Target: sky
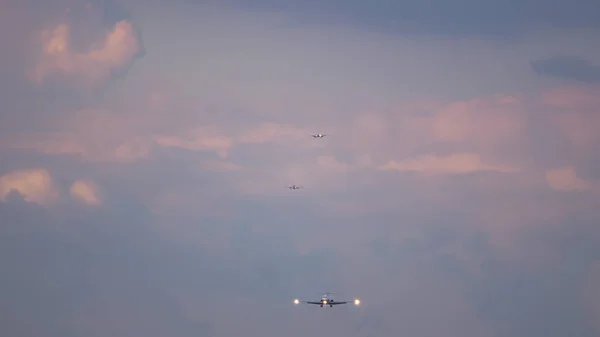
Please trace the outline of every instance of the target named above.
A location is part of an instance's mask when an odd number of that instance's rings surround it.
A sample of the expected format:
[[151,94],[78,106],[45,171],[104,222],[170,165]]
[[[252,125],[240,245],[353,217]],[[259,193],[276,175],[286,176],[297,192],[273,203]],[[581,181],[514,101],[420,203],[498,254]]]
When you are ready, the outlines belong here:
[[[600,335],[600,132],[600,4],[593,0],[551,1],[443,0],[369,1],[176,0],[166,1],[0,0],[0,243],[0,334],[8,336],[116,336],[297,337],[315,333],[349,337],[395,336],[492,337],[591,337]],[[334,292],[337,300],[361,298],[361,306],[326,308],[293,305],[293,299],[314,300],[323,292]],[[320,140],[310,136],[319,131],[328,135]],[[288,190],[293,183],[304,189]]]

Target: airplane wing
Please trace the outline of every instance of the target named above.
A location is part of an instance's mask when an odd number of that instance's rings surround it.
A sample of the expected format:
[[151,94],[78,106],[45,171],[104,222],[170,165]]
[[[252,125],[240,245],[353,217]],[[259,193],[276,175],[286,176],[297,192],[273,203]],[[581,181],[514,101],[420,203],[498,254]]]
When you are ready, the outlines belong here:
[[340,301],[328,302],[327,305],[332,305],[330,306],[352,303],[356,306],[359,306],[361,302],[359,299],[355,299],[352,301]]
[[312,304],[317,305],[321,305],[332,306],[346,304],[349,302],[347,301],[340,301],[328,302],[325,304],[321,301],[301,301],[300,303]]
[[320,301],[306,301],[295,299],[294,302],[294,304],[298,304],[302,303],[309,304],[320,305],[323,303]]

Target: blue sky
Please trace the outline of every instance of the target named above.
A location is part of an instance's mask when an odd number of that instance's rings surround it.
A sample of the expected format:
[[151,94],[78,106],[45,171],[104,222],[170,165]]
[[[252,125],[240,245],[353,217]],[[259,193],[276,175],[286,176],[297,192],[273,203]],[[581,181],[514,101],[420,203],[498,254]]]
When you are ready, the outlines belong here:
[[[7,47],[0,57],[0,266],[6,276],[0,279],[0,331],[3,335],[84,336],[278,336],[283,332],[292,337],[318,332],[336,336],[408,335],[413,336],[533,337],[598,336],[600,308],[599,192],[600,64],[598,5],[590,1],[554,2],[443,1],[373,2],[309,1],[98,1],[60,0],[25,2],[9,0],[0,5],[0,42]],[[361,307],[317,308],[292,305],[295,297],[310,299],[328,290],[343,298],[361,298]],[[319,131],[330,135],[321,140],[309,136]],[[289,191],[292,183],[306,188]]]
[[[447,1],[441,0],[419,1],[415,0],[397,1],[386,0],[360,1],[341,1],[337,0],[323,1],[282,1],[264,0],[236,1],[218,2],[248,9],[276,10],[290,13],[301,22],[344,23],[350,25],[359,25],[363,28],[393,33],[460,35],[484,36],[486,35],[502,37],[517,36],[533,29],[562,28],[570,29],[585,28],[598,28],[597,14],[598,6],[596,2],[588,0],[580,0],[568,2],[555,1],[551,3],[539,0],[507,1],[483,0],[484,1],[466,0]],[[195,3],[207,3],[211,1],[189,1]]]

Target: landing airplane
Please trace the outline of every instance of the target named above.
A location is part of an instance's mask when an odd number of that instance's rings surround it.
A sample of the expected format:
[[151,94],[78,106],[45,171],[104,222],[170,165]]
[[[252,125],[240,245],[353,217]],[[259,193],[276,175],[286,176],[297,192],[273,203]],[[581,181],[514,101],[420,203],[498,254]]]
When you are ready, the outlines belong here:
[[328,135],[326,134],[319,133],[317,134],[313,134],[312,137],[315,138],[322,138]]
[[[302,303],[318,305],[321,307],[326,306],[332,307],[335,305],[339,305],[346,304],[350,301],[335,301],[331,296],[330,298],[330,293],[327,293],[322,296],[320,301],[302,301],[298,299],[295,299],[294,302],[295,305]],[[361,304],[359,299],[355,299],[353,303],[357,306]]]
[[288,186],[288,189],[293,190],[300,189],[303,187],[299,186],[293,185],[292,186]]

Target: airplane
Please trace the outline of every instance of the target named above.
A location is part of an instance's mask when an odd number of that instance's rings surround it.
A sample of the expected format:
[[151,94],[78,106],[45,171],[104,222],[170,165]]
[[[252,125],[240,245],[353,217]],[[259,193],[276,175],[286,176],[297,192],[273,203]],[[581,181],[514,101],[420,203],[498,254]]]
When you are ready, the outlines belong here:
[[288,186],[288,189],[293,190],[299,189],[303,188],[301,186],[293,185],[292,186]]
[[328,135],[326,134],[319,133],[317,134],[313,134],[312,137],[315,138],[322,138]]
[[[319,305],[320,307],[327,306],[332,307],[335,305],[339,305],[346,304],[350,301],[335,301],[331,296],[330,298],[331,293],[327,293],[323,295],[322,296],[320,301],[302,301],[298,299],[294,299],[294,304],[306,303],[307,304]],[[354,305],[358,306],[360,305],[360,301],[359,299],[355,299],[353,303],[354,303]]]

